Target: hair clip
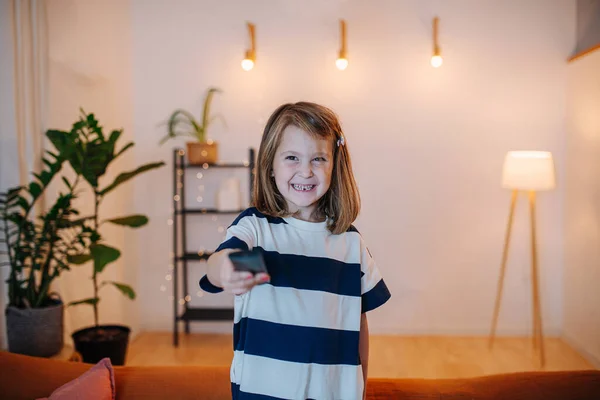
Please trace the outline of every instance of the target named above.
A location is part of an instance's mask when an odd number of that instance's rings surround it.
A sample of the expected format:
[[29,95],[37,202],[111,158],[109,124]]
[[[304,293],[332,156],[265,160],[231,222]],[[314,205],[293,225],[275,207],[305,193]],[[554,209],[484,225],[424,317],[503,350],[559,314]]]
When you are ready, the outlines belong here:
[[345,141],[344,136],[342,136],[338,139],[337,144],[338,148],[341,144],[342,147],[345,143]]

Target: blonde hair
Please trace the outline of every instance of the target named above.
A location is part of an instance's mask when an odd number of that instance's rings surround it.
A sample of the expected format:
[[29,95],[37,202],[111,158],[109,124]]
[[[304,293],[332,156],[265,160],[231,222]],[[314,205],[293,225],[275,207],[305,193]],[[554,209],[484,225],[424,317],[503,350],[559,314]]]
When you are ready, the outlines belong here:
[[329,189],[323,197],[318,201],[317,214],[328,218],[328,230],[334,234],[346,232],[359,214],[361,202],[357,185],[352,170],[351,161],[346,140],[344,136],[337,116],[331,109],[314,103],[306,102],[300,102],[292,104],[284,104],[277,108],[266,124],[259,149],[253,188],[253,205],[262,213],[273,216],[286,217],[292,215],[287,207],[287,203],[277,188],[275,181],[270,177],[276,152],[282,140],[283,133],[286,127],[290,125],[296,126],[316,138],[328,140],[333,144],[333,170]]

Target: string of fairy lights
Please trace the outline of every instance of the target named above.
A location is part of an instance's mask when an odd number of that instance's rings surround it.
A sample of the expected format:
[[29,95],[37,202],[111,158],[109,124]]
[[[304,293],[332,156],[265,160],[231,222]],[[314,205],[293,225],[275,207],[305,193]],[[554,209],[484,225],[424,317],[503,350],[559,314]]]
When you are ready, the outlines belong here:
[[[174,269],[174,265],[171,261],[167,267],[164,277],[166,282],[159,285],[160,292],[165,294],[169,293],[168,285],[173,279]],[[201,203],[205,202],[205,185],[201,183],[197,185],[198,193],[196,197],[196,202]],[[185,282],[183,292],[185,297],[178,299],[178,304],[183,305],[187,302],[191,302],[192,298],[187,287],[187,282]],[[183,185],[184,173],[183,169],[179,168],[176,173],[177,179],[176,185],[178,189],[182,189]],[[205,246],[199,246],[197,253],[200,256],[204,255],[207,250]],[[204,176],[203,171],[196,173],[196,179],[202,183]],[[218,225],[217,230],[218,234],[223,234],[226,229],[223,225]],[[167,218],[167,225],[172,226],[174,222],[173,217]],[[204,296],[203,290],[198,290],[195,295],[199,298]],[[176,202],[181,201],[181,196],[177,194],[172,198]],[[213,215],[210,219],[214,222],[219,222],[218,215]],[[211,168],[209,164],[205,163],[201,165],[205,171]],[[174,301],[174,296],[170,293],[167,299],[171,302]],[[249,160],[242,160],[242,165],[249,166]],[[178,155],[185,156],[185,151],[180,149]],[[174,259],[174,253],[170,251],[170,259]],[[170,214],[174,216],[174,211],[171,206]],[[207,210],[202,208],[201,213],[206,214]],[[223,239],[226,239],[224,234]]]

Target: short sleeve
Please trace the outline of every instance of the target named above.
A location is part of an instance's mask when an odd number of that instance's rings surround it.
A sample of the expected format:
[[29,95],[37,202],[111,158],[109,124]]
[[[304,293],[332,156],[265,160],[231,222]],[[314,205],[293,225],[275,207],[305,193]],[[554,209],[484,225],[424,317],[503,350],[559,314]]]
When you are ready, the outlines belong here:
[[251,217],[241,219],[227,229],[225,239],[218,247],[215,251],[216,252],[227,249],[249,250],[253,248],[256,241],[254,231],[255,231],[254,227],[250,221]]
[[[256,242],[255,228],[252,222],[253,218],[246,211],[239,215],[229,228],[227,229],[225,238],[215,251],[215,253],[225,249],[248,250],[253,248]],[[219,293],[223,291],[223,289],[212,284],[205,274],[200,280],[199,285],[201,289],[208,293]]]
[[361,270],[362,274],[361,283],[361,313],[365,313],[381,306],[391,298],[391,295],[383,279],[371,254],[363,240],[361,238]]

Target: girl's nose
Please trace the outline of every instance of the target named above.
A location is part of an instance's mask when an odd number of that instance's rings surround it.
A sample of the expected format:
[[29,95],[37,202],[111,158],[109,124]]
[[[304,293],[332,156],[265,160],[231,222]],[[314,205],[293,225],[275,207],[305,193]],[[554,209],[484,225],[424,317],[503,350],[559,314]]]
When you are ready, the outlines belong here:
[[302,165],[300,167],[300,171],[299,171],[302,177],[307,178],[309,178],[313,176],[312,167],[310,163],[302,163]]

